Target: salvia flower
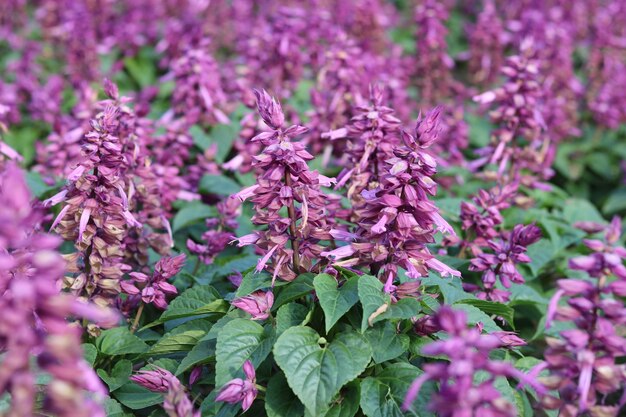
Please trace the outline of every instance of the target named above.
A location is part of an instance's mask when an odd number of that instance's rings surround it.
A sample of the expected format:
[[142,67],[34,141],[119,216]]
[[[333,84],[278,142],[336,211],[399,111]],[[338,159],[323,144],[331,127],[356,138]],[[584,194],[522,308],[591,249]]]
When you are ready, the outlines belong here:
[[245,412],[250,408],[257,395],[258,391],[256,387],[256,375],[255,370],[252,364],[248,359],[243,365],[243,368],[246,379],[236,378],[228,382],[221,390],[216,399],[216,401],[221,401],[233,404],[242,403],[242,408]]
[[469,72],[472,76],[474,82],[480,85],[488,85],[497,77],[504,59],[504,30],[502,22],[498,14],[493,0],[486,0],[482,10],[478,16],[476,24],[472,27],[469,36],[470,57],[469,62]]
[[361,196],[362,202],[356,204],[353,213],[357,226],[354,232],[332,229],[331,236],[350,242],[348,245],[321,253],[334,261],[335,265],[346,267],[362,264],[369,265],[372,273],[377,274],[381,271],[381,280],[385,281],[385,291],[393,293],[398,291],[393,284],[399,266],[405,269],[410,278],[417,279],[427,275],[429,269],[434,270],[444,276],[460,276],[459,272],[438,261],[428,250],[427,245],[434,242],[434,234],[438,231],[454,235],[454,230],[442,217],[430,197],[436,194],[437,185],[432,177],[436,172],[436,161],[427,151],[428,147],[437,140],[440,130],[438,126],[440,111],[436,108],[425,115],[423,119],[418,120],[414,135],[403,133],[404,146],[396,146],[392,153],[379,168],[377,186],[373,188],[363,189]]
[[197,255],[201,261],[208,265],[213,263],[214,258],[224,250],[236,237],[232,231],[238,227],[237,217],[241,214],[240,200],[229,198],[216,204],[218,213],[220,217],[216,218],[207,219],[206,224],[209,230],[202,234],[203,243],[199,244],[190,239],[187,240],[187,248],[193,253]]
[[185,253],[174,257],[166,257],[159,260],[156,264],[152,276],[149,276],[141,272],[133,272],[129,273],[130,279],[121,281],[120,285],[123,293],[128,294],[127,303],[134,303],[140,299],[147,304],[152,304],[163,311],[168,307],[167,296],[173,296],[177,294],[177,288],[167,281],[179,273],[183,266],[185,261]]
[[[468,327],[466,313],[444,305],[434,317],[436,327],[447,335],[446,339],[433,342],[423,348],[424,354],[447,357],[450,361],[423,364],[424,373],[410,386],[403,404],[403,409],[408,410],[426,381],[435,381],[439,383],[439,389],[430,400],[429,409],[441,417],[472,416],[513,417],[518,415],[515,405],[506,400],[496,388],[495,383],[498,378],[514,378],[542,392],[544,387],[530,375],[526,375],[507,362],[490,359],[491,352],[503,346],[501,339],[496,335],[484,334],[476,327]],[[475,376],[479,371],[487,376],[480,383],[474,382]]]
[[[473,168],[488,164],[496,165],[498,175],[504,183],[512,182],[521,179],[533,186],[536,178],[543,179],[551,175],[545,164],[550,143],[548,136],[544,134],[545,124],[541,106],[542,90],[540,82],[539,64],[534,55],[532,40],[522,43],[520,54],[507,59],[501,71],[508,79],[502,87],[474,96],[473,101],[482,104],[496,104],[490,114],[491,121],[500,126],[492,133],[491,142],[488,146],[477,151],[480,158],[472,163]],[[525,171],[527,175],[521,175]]]
[[[254,166],[260,172],[256,184],[241,191],[234,196],[242,201],[249,199],[254,203],[255,214],[251,221],[257,225],[268,225],[267,230],[240,237],[237,246],[255,244],[262,256],[257,265],[257,272],[266,268],[273,272],[273,278],[279,277],[284,280],[293,280],[299,273],[317,268],[315,261],[324,248],[319,244],[320,240],[330,240],[327,212],[328,199],[320,190],[321,185],[330,186],[330,179],[308,169],[307,162],[314,157],[306,151],[302,142],[292,142],[291,138],[306,132],[307,128],[295,125],[287,128],[283,126],[285,118],[280,104],[265,91],[256,91],[258,111],[265,123],[271,130],[262,132],[251,140],[259,142],[265,146],[263,152],[255,158]],[[287,218],[281,214],[282,208],[286,208]]]
[[164,401],[162,406],[169,417],[200,417],[200,411],[194,409],[193,401],[189,397],[183,385],[173,374],[166,370],[158,367],[153,370],[144,370],[135,375],[131,376],[131,380],[141,386],[153,392],[164,393]]
[[470,270],[483,272],[482,279],[485,291],[478,294],[479,298],[498,301],[508,301],[508,292],[495,289],[495,285],[498,279],[505,288],[510,288],[512,283],[521,284],[526,281],[516,268],[518,263],[528,263],[532,260],[525,253],[528,246],[538,241],[541,237],[541,231],[535,224],[529,225],[516,225],[513,230],[505,235],[503,239],[487,240],[487,246],[493,253],[481,253],[475,258],[471,260]]
[[271,308],[273,306],[274,296],[271,290],[266,292],[262,291],[258,291],[246,296],[234,299],[231,304],[236,307],[248,313],[252,316],[252,320],[264,320],[269,317]]
[[[80,301],[71,294],[60,293],[56,283],[62,279],[66,265],[58,249],[61,242],[58,237],[39,232],[42,214],[31,207],[31,197],[23,174],[18,167],[9,162],[0,173],[0,267],[0,356],[0,391],[12,393],[8,416],[30,416],[42,413],[65,417],[75,416],[82,417],[105,416],[100,402],[104,400],[106,390],[93,370],[84,360],[81,345],[81,327],[68,323],[67,318],[85,319],[106,328],[116,325],[120,318],[110,310]],[[41,404],[36,379],[37,372],[44,372],[50,376],[51,380],[44,389],[43,411],[35,404]],[[36,367],[32,362],[32,357],[36,358]]]
[[[624,389],[626,378],[626,367],[620,359],[626,354],[625,322],[626,311],[622,299],[626,294],[626,276],[623,261],[626,257],[626,250],[616,244],[621,233],[621,222],[616,217],[606,231],[604,241],[590,239],[584,243],[594,252],[589,256],[570,259],[570,269],[586,271],[592,279],[564,279],[557,281],[558,288],[548,307],[546,327],[550,327],[554,320],[571,322],[575,327],[560,332],[560,338],[550,337],[546,339],[548,346],[544,356],[550,374],[544,382],[548,388],[557,390],[560,397],[546,396],[541,402],[547,409],[559,409],[562,416],[578,416],[587,411],[591,415],[616,417],[626,402],[626,396],[618,394]],[[565,305],[559,305],[559,301],[564,298],[568,301]]]

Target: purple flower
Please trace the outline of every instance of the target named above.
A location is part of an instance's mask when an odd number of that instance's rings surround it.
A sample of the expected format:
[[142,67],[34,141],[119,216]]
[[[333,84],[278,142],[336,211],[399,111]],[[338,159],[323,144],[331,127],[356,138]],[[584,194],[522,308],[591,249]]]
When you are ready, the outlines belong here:
[[[426,354],[447,357],[450,361],[423,364],[424,373],[412,383],[408,391],[403,406],[403,410],[408,410],[425,382],[431,380],[439,382],[439,389],[430,400],[429,409],[443,417],[451,417],[461,415],[473,416],[486,415],[502,417],[512,417],[517,415],[516,407],[507,401],[494,386],[495,379],[499,377],[517,378],[521,384],[527,384],[544,393],[543,387],[530,375],[526,375],[514,368],[509,362],[490,360],[490,355],[493,350],[505,345],[498,335],[483,335],[477,327],[468,328],[466,313],[443,305],[434,317],[434,325],[440,330],[446,332],[447,337],[425,346],[422,351]],[[488,376],[482,383],[474,383],[476,372],[484,372]]]
[[243,365],[243,369],[246,376],[245,380],[238,378],[236,378],[228,382],[220,391],[215,401],[221,401],[233,404],[241,402],[243,411],[247,411],[249,409],[257,395],[258,391],[256,387],[256,379],[255,370],[252,364],[249,360],[246,360]]
[[194,410],[193,402],[189,398],[184,387],[178,379],[173,374],[166,370],[158,367],[153,370],[144,370],[135,375],[131,376],[131,380],[141,386],[151,391],[156,392],[164,393],[163,409],[165,410],[169,417],[200,417],[200,410]]
[[[85,302],[68,293],[60,292],[57,283],[62,280],[66,272],[66,263],[58,250],[60,238],[40,232],[43,215],[31,206],[31,197],[22,172],[17,166],[10,162],[0,165],[0,249],[0,312],[3,318],[0,323],[0,352],[3,358],[0,364],[0,391],[11,393],[12,401],[8,411],[9,415],[31,415],[43,413],[65,417],[80,415],[104,415],[100,403],[106,394],[106,390],[93,370],[84,360],[81,345],[82,328],[70,324],[69,319],[83,319],[91,321],[101,327],[112,327],[119,323],[119,317],[112,310]],[[51,381],[42,389],[36,381],[36,376],[40,371],[50,376]],[[35,409],[35,404],[41,404],[40,394],[43,394],[43,410]],[[36,357],[36,366],[31,359]]]
[[252,320],[264,320],[268,318],[270,314],[270,311],[274,301],[274,296],[272,291],[256,291],[249,295],[236,299],[231,302],[232,305],[252,315]]

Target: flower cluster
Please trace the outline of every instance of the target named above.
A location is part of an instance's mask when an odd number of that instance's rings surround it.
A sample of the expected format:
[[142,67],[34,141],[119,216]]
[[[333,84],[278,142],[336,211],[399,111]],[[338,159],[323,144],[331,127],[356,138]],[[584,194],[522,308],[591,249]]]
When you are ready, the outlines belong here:
[[[301,272],[312,270],[323,248],[318,242],[330,239],[328,223],[325,216],[327,203],[325,197],[320,190],[320,185],[329,186],[331,180],[314,171],[310,171],[306,162],[313,158],[300,142],[292,142],[291,138],[306,132],[307,128],[295,125],[284,129],[284,114],[279,103],[266,92],[256,91],[258,111],[265,123],[271,130],[261,133],[251,140],[264,144],[265,148],[261,154],[255,158],[254,166],[261,172],[256,184],[241,191],[236,197],[243,201],[249,199],[254,203],[255,213],[252,220],[255,225],[268,225],[267,231],[260,231],[238,238],[239,246],[255,244],[264,256],[258,261],[257,272],[267,267],[273,272],[273,277],[291,281]],[[280,212],[286,207],[288,217],[283,217]]]
[[[547,388],[557,390],[560,396],[546,396],[541,400],[546,409],[560,409],[560,415],[573,417],[588,411],[591,415],[617,416],[621,407],[626,404],[626,396],[616,401],[611,400],[611,394],[617,394],[624,389],[626,378],[626,366],[618,359],[625,355],[624,319],[626,310],[621,300],[626,294],[626,267],[622,264],[626,256],[626,249],[617,245],[621,232],[621,221],[615,217],[606,230],[604,240],[592,239],[585,240],[585,245],[594,252],[590,255],[572,258],[568,264],[571,269],[585,272],[593,279],[564,279],[557,281],[558,289],[550,302],[546,323],[549,328],[554,320],[573,322],[574,327],[560,332],[560,338],[546,338],[548,346],[544,356],[550,375],[543,381]],[[563,296],[567,298],[567,305],[558,305]]]
[[[438,330],[445,332],[448,337],[425,346],[421,351],[425,354],[448,358],[449,362],[426,363],[423,367],[424,373],[414,381],[407,393],[403,406],[404,410],[409,409],[426,381],[436,381],[440,384],[439,389],[430,402],[429,408],[442,417],[449,417],[461,415],[474,416],[514,417],[518,415],[515,405],[502,396],[494,384],[498,378],[514,378],[542,392],[544,391],[542,385],[531,375],[524,374],[508,362],[490,359],[491,352],[504,345],[500,337],[483,333],[477,328],[468,328],[466,313],[443,305],[434,318],[434,324]],[[485,377],[479,382],[474,381],[477,373],[484,373]]]
[[157,369],[141,371],[135,375],[131,376],[131,380],[141,386],[153,392],[164,393],[164,401],[162,406],[169,417],[200,417],[200,411],[195,409],[192,401],[188,396],[182,383],[170,372],[164,369],[156,367]]
[[248,360],[243,363],[243,368],[246,379],[236,378],[228,382],[221,390],[215,400],[235,404],[241,402],[243,410],[247,411],[252,404],[258,393],[256,385],[256,372],[251,362]]
[[[550,172],[546,171],[546,156],[549,149],[549,139],[543,132],[545,125],[540,102],[542,89],[539,79],[539,64],[535,58],[531,42],[524,42],[521,47],[521,54],[508,58],[501,71],[508,79],[501,88],[486,92],[474,97],[474,101],[483,104],[498,104],[490,113],[491,120],[500,127],[493,133],[489,145],[477,151],[480,158],[472,163],[473,168],[487,164],[497,165],[497,177],[505,183],[522,180],[533,186],[537,176],[543,178],[550,177]],[[528,170],[530,175],[522,176],[523,170]]]
[[[461,275],[458,271],[453,270],[435,258],[429,251],[426,245],[434,242],[434,235],[437,230],[448,233],[454,234],[453,229],[440,215],[436,206],[428,198],[436,194],[436,184],[432,178],[436,171],[436,161],[427,152],[427,148],[436,141],[440,132],[439,125],[440,109],[436,108],[425,115],[423,119],[418,120],[414,135],[403,133],[403,145],[393,149],[393,155],[385,159],[378,172],[378,187],[365,189],[361,192],[362,202],[355,205],[354,214],[357,226],[354,233],[336,229],[331,231],[334,237],[354,242],[321,254],[332,258],[337,266],[354,266],[361,263],[369,266],[375,275],[380,271],[385,283],[385,291],[392,292],[395,288],[393,283],[397,276],[398,265],[405,269],[409,277],[415,279],[426,276],[429,268],[445,275]],[[361,162],[372,152],[367,150]]]
[[210,229],[203,233],[202,237],[203,243],[199,244],[190,239],[187,240],[187,247],[190,251],[198,256],[201,261],[208,265],[213,263],[214,258],[226,248],[235,238],[235,236],[232,231],[236,229],[238,225],[237,218],[241,211],[240,204],[242,203],[236,199],[229,198],[216,204],[216,206],[219,216],[218,218],[211,218],[206,220],[206,226]]
[[[52,378],[44,393],[44,410],[57,416],[105,416],[100,404],[107,392],[95,372],[84,359],[81,344],[82,328],[66,321],[68,317],[93,321],[100,326],[107,327],[116,325],[119,317],[110,310],[83,302],[69,294],[60,293],[57,286],[65,271],[65,263],[58,250],[60,238],[39,232],[42,213],[31,207],[31,196],[22,173],[16,165],[10,163],[3,167],[0,176],[0,309],[3,318],[0,325],[0,391],[11,393],[13,400],[7,415],[14,416],[28,416],[36,414],[35,409],[38,394],[35,382],[38,372],[46,373]],[[36,356],[36,365],[30,360]]]

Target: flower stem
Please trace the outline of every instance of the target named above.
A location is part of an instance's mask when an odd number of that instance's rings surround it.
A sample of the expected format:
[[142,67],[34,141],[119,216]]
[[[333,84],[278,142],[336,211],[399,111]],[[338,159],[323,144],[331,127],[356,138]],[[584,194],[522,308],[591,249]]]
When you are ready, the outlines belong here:
[[[296,232],[296,216],[293,197],[287,207],[289,217],[291,221],[289,227],[290,237],[293,254],[293,268],[297,275],[300,271],[299,243],[297,239]],[[285,177],[285,185],[290,188],[292,187],[292,182],[290,172],[288,168],[286,168]]]
[[130,333],[132,334],[137,330],[139,323],[139,321],[143,312],[145,304],[141,301],[136,315],[133,323],[130,329]]

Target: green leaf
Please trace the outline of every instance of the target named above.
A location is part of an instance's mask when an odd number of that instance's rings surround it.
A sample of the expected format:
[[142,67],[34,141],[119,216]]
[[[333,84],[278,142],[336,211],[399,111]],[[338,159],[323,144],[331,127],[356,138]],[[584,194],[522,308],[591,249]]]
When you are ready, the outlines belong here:
[[235,294],[235,297],[242,297],[248,295],[257,290],[271,287],[272,276],[265,272],[256,273],[254,270],[249,272],[243,276],[242,281]]
[[205,174],[202,178],[199,185],[199,191],[204,194],[213,194],[227,196],[235,194],[241,190],[241,186],[235,181],[225,176],[221,175]]
[[172,232],[174,233],[190,225],[201,222],[208,218],[212,218],[217,216],[217,209],[213,206],[209,206],[197,201],[185,205],[174,217],[172,224]]
[[216,350],[216,339],[204,339],[199,341],[181,361],[176,371],[175,375],[180,375],[196,365],[206,363],[214,359]]
[[175,319],[202,315],[214,313],[223,313],[227,312],[230,306],[227,302],[223,300],[218,292],[212,286],[194,286],[181,294],[177,297],[169,304],[168,309],[164,312],[156,323],[151,324],[151,326]]
[[159,393],[154,393],[134,383],[130,382],[124,385],[112,393],[115,398],[126,407],[135,410],[146,408],[163,402],[163,396]]
[[147,351],[149,347],[146,343],[136,336],[130,333],[129,329],[125,327],[119,327],[103,331],[100,336],[96,339],[96,346],[101,353],[112,356],[116,355],[137,354]]
[[220,387],[233,378],[243,375],[242,366],[246,360],[250,360],[256,368],[263,362],[271,350],[274,342],[273,328],[269,327],[265,329],[256,322],[246,319],[234,319],[226,324],[218,335],[216,349],[216,373],[215,386]]
[[151,355],[157,355],[168,354],[181,351],[189,351],[207,334],[213,324],[204,319],[197,319],[185,323],[175,328],[171,331],[167,333],[147,352]]
[[363,412],[367,417],[403,417],[404,415],[401,410],[401,402],[399,402],[392,396],[390,387],[373,377],[367,377],[361,383],[361,392],[360,405]]
[[86,361],[93,367],[94,364],[97,358],[97,353],[98,353],[97,349],[93,344],[89,343],[85,343],[81,345],[83,350],[83,355]]
[[104,402],[104,410],[107,417],[133,417],[133,415],[128,413],[124,412],[123,408],[121,404],[115,400],[109,397],[107,397]]
[[208,135],[199,125],[194,125],[189,128],[189,133],[192,137],[195,145],[199,147],[203,151],[205,151],[211,146],[212,142]]
[[138,55],[124,59],[124,65],[131,77],[138,83],[140,87],[144,88],[155,84],[156,80],[156,69],[157,67],[148,54],[146,49],[143,49]]
[[529,277],[529,280],[533,280],[544,266],[548,264],[554,257],[556,252],[553,243],[547,240],[542,240],[530,246],[527,251],[527,255],[532,259],[528,266],[534,276]]
[[313,282],[314,274],[306,273],[300,275],[293,281],[281,289],[276,298],[272,310],[274,310],[287,303],[309,294],[314,290]]
[[[390,388],[390,394],[398,405],[403,402],[407,392],[412,382],[422,374],[422,371],[416,367],[408,363],[399,362],[389,365],[380,373],[376,376],[377,380]],[[422,417],[434,417],[434,414],[427,409],[432,395],[436,390],[435,384],[431,382],[427,382],[422,387],[420,393],[405,414]]]
[[283,373],[277,372],[268,382],[265,400],[265,409],[268,417],[298,417],[304,415],[304,406],[290,389]]
[[461,204],[465,199],[454,197],[450,198],[445,198],[439,199],[435,201],[435,205],[440,209],[442,216],[448,220],[457,221],[460,217],[461,208]]
[[442,295],[446,304],[452,304],[459,300],[466,299],[472,296],[463,290],[460,278],[456,277],[448,277],[444,278],[436,274],[431,272],[428,277],[422,278],[422,283],[426,286],[437,286]]
[[358,296],[363,308],[363,315],[361,327],[361,332],[364,332],[368,328],[370,316],[384,305],[390,305],[390,299],[389,295],[383,292],[383,284],[375,277],[368,275],[362,275],[358,281]]
[[466,300],[457,301],[456,305],[461,304],[465,304],[472,305],[478,308],[482,311],[487,314],[494,315],[504,318],[510,326],[514,328],[514,312],[513,308],[501,303],[483,300],[475,299],[466,299]]
[[222,124],[216,125],[212,128],[210,134],[211,142],[217,143],[217,152],[215,156],[216,162],[223,163],[230,152],[233,144],[238,134],[238,123],[233,121],[233,124],[227,125]]
[[563,202],[563,217],[566,222],[570,224],[579,221],[590,221],[602,223],[605,223],[605,221],[594,205],[587,200],[571,198]]
[[[331,407],[324,415],[324,417],[352,417],[359,411],[360,387],[359,381],[353,381],[345,386],[341,391],[340,395],[335,399],[334,399]],[[305,417],[313,417],[309,412],[305,412]]]
[[49,185],[44,182],[40,174],[36,172],[28,171],[25,175],[27,184],[32,193],[39,199],[40,199],[47,193],[57,188],[57,185]]
[[116,363],[112,369],[110,374],[103,369],[98,369],[97,372],[98,376],[106,383],[108,387],[110,392],[114,391],[122,386],[127,383],[132,372],[132,362],[128,360],[124,359]]
[[378,323],[373,327],[366,330],[364,334],[372,348],[372,357],[376,363],[381,363],[395,358],[401,355],[409,349],[409,337],[405,334],[397,334],[395,326],[388,320],[383,323]]
[[335,323],[356,304],[359,299],[358,290],[358,278],[353,278],[345,282],[343,286],[339,289],[335,278],[327,274],[320,274],[315,277],[313,283],[320,305],[324,311],[326,332],[328,333]]
[[302,324],[309,312],[309,311],[304,305],[293,302],[284,305],[279,308],[276,314],[276,330],[278,335],[282,334],[283,332],[292,327]]
[[278,339],[274,347],[274,357],[276,362],[285,374],[290,387],[311,414],[316,416],[321,415],[329,409],[330,402],[344,385],[354,379],[366,369],[371,357],[371,350],[368,342],[364,337],[355,332],[343,333],[338,334],[332,342],[320,346],[320,342],[325,342],[311,327],[297,326],[287,330]]
[[602,210],[604,214],[609,215],[626,210],[626,187],[621,187],[612,192],[607,199],[604,204]]
[[489,333],[502,330],[494,321],[493,319],[478,308],[474,306],[466,304],[454,304],[454,308],[458,310],[462,310],[466,312],[469,325],[474,325],[480,322],[484,325],[484,329]]

